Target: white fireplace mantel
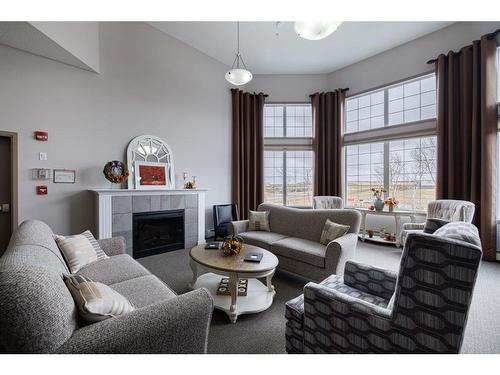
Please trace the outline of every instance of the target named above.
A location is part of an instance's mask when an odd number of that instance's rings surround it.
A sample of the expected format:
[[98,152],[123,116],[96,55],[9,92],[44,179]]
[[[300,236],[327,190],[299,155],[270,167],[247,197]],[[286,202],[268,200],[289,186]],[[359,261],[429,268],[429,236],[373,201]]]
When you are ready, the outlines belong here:
[[205,244],[205,194],[208,189],[199,188],[197,189],[140,189],[135,190],[123,189],[95,189],[89,190],[97,196],[97,234],[99,239],[103,239],[112,237],[113,229],[112,227],[113,223],[112,198],[120,196],[145,196],[158,195],[162,196],[167,195],[197,195],[198,220],[198,244]]

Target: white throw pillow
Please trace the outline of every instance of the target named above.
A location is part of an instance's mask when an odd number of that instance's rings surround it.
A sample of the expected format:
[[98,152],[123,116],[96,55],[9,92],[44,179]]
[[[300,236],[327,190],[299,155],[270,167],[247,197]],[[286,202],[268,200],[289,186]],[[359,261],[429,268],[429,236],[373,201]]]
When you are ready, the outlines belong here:
[[249,230],[252,231],[265,231],[270,232],[269,215],[269,211],[249,211]]
[[320,243],[324,245],[328,245],[332,241],[346,234],[351,226],[347,225],[343,225],[333,222],[329,219],[326,219],[324,227],[321,234]]
[[122,295],[106,285],[98,282],[94,282],[86,277],[79,275],[64,275],[65,282],[77,306],[80,317],[87,322],[93,323],[126,314],[134,310],[134,306]]
[[84,266],[97,261],[109,258],[104,252],[90,231],[87,230],[81,234],[70,236],[64,236],[56,235],[55,240],[69,268],[71,273],[75,273]]

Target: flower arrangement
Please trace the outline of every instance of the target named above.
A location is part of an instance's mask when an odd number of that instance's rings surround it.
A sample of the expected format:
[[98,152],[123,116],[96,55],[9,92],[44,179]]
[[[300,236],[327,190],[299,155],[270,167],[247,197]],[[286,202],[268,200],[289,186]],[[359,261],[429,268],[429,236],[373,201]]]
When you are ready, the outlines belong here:
[[126,181],[129,175],[128,169],[125,163],[118,161],[114,160],[106,163],[103,169],[103,174],[107,180],[113,183],[122,183]]
[[226,237],[226,238],[223,243],[222,247],[222,251],[224,255],[229,256],[236,255],[240,253],[243,246],[243,238],[239,236],[237,236],[231,235],[233,236]]
[[393,197],[388,197],[384,202],[384,204],[390,207],[393,206],[393,207],[398,205],[400,203]]
[[377,198],[377,199],[381,199],[383,193],[388,192],[382,187],[378,187],[380,188],[371,188],[372,193],[373,191],[373,196]]

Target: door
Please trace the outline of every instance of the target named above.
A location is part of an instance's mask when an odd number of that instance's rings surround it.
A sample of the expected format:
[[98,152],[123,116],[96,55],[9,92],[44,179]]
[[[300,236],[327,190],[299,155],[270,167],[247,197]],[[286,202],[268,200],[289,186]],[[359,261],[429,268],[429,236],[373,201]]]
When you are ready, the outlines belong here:
[[4,136],[0,136],[0,254],[1,256],[7,246],[13,229],[12,214],[12,208],[13,194],[12,189],[13,185],[12,180],[13,156],[12,137]]

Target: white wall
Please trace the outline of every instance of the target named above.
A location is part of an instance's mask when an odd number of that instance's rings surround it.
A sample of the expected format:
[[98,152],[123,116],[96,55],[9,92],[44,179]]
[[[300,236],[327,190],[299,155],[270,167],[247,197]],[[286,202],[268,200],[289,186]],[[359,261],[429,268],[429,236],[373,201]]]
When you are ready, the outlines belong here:
[[100,68],[99,53],[99,22],[29,22],[36,28],[84,63],[95,72],[99,72]]
[[329,89],[334,89],[340,87],[349,87],[348,95],[352,95],[362,91],[428,72],[433,71],[433,65],[425,64],[429,60],[435,58],[441,53],[446,53],[451,50],[457,51],[462,47],[471,44],[473,40],[478,39],[483,35],[500,28],[500,22],[460,22],[372,57],[329,74]]
[[[139,134],[154,134],[164,139],[173,149],[177,176],[184,172],[198,176],[199,186],[210,189],[207,195],[207,226],[211,226],[211,204],[230,202],[230,167],[231,110],[229,86],[224,79],[225,66],[144,23],[101,23],[100,28],[100,75],[6,47],[0,46],[0,129],[19,133],[19,220],[37,218],[45,221],[58,233],[74,233],[88,228],[95,229],[93,195],[86,189],[110,187],[102,174],[102,166],[111,159],[124,160],[126,147],[130,140]],[[36,196],[35,185],[46,183],[30,180],[30,170],[37,167],[77,169],[77,181],[75,185],[47,183],[49,192],[48,196]],[[49,142],[38,142],[33,139],[33,130],[49,130]],[[37,161],[40,150],[48,153],[48,161]]]

